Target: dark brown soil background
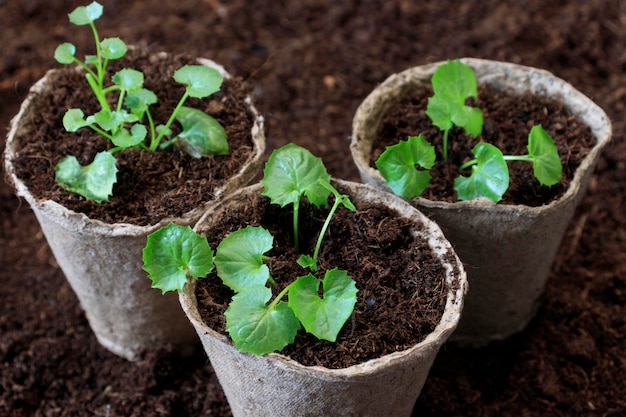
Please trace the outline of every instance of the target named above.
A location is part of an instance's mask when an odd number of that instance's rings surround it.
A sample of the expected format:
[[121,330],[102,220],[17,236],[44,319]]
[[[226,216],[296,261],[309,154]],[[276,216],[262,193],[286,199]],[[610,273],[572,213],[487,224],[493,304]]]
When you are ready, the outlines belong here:
[[[102,36],[119,36],[129,43],[142,43],[159,50],[186,52],[215,59],[233,73],[255,83],[258,107],[266,117],[270,149],[294,141],[322,157],[334,176],[358,180],[348,149],[352,115],[360,101],[390,73],[431,61],[466,56],[505,60],[544,68],[567,80],[602,106],[613,120],[614,142],[604,154],[586,196],[569,227],[551,274],[543,306],[529,328],[514,339],[479,350],[466,350],[444,345],[415,408],[415,416],[626,416],[626,213],[624,116],[626,112],[626,5],[622,0],[436,1],[334,1],[162,0],[158,2],[105,0],[105,17],[98,23]],[[53,258],[31,210],[14,196],[11,188],[0,181],[0,416],[229,416],[228,406],[202,351],[185,360],[167,352],[148,352],[140,362],[130,364],[100,347],[91,332],[75,298]],[[65,15],[83,1],[0,0],[0,123],[5,129],[30,87],[47,69],[58,66],[51,57],[57,44],[70,39],[82,51],[92,46],[89,29],[70,26]]]

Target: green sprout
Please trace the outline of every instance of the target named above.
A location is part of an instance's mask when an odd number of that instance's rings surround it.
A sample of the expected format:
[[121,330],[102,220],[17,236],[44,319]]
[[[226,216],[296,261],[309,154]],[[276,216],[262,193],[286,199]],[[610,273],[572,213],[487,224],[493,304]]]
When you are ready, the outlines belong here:
[[[550,186],[557,184],[560,180],[563,168],[553,138],[539,125],[535,125],[529,133],[527,149],[529,155],[505,155],[495,146],[480,141],[472,150],[475,158],[460,166],[460,171],[471,167],[471,175],[467,177],[462,176],[454,180],[454,187],[460,200],[468,200],[485,197],[494,202],[499,202],[509,186],[509,174],[507,161],[524,161],[532,163],[534,175],[541,185]],[[449,62],[438,67],[432,78],[435,95],[429,99],[427,113],[434,124],[444,130],[443,157],[447,159],[447,134],[453,125],[464,127],[469,134],[475,136],[481,133],[483,121],[481,109],[466,106],[463,101],[469,96],[476,98],[476,81],[473,69],[457,60]],[[376,161],[376,166],[388,185],[395,194],[410,199],[418,196],[427,188],[431,178],[429,171],[435,163],[435,148],[419,134],[386,148]]]
[[[181,291],[188,281],[207,275],[215,266],[219,279],[235,293],[225,313],[227,332],[239,350],[260,355],[280,350],[294,341],[298,331],[301,327],[318,338],[334,342],[339,332],[354,310],[358,290],[347,272],[335,268],[325,271],[323,280],[310,273],[298,277],[280,290],[266,263],[270,258],[265,254],[273,248],[274,239],[270,232],[260,226],[249,226],[235,231],[224,237],[217,247],[215,257],[206,240],[190,228],[171,224],[149,235],[143,253],[144,268],[152,281],[152,286],[165,292],[172,290]],[[269,196],[271,203],[281,205],[294,204],[294,211],[303,194],[313,204],[319,206],[327,204],[329,195],[333,194],[335,199],[319,234],[313,256],[303,255],[296,261],[299,265],[314,272],[318,270],[317,258],[323,237],[336,210],[341,205],[352,211],[357,210],[347,196],[339,193],[330,183],[330,177],[320,160],[303,148],[290,144],[274,151],[268,161],[262,182],[265,188],[264,195]],[[272,288],[276,289],[277,295],[273,297]]]
[[[75,132],[86,126],[111,141],[114,147],[98,154],[91,164],[82,167],[75,156],[68,155],[61,159],[55,168],[55,179],[62,187],[99,203],[108,201],[117,180],[114,154],[124,149],[138,148],[154,151],[177,144],[186,152],[196,158],[208,155],[225,155],[229,153],[226,132],[217,120],[201,111],[183,106],[188,98],[205,98],[219,91],[224,79],[216,69],[201,65],[186,65],[176,71],[173,76],[175,81],[186,86],[184,93],[165,124],[156,125],[148,107],[158,101],[156,95],[144,87],[144,73],[128,68],[120,70],[111,77],[112,85],[105,87],[105,77],[109,61],[121,58],[126,55],[128,48],[120,38],[108,38],[101,40],[94,22],[102,16],[103,6],[94,1],[87,6],[77,7],[69,16],[70,22],[79,26],[90,25],[96,46],[96,55],[88,56],[82,61],[76,57],[76,47],[70,43],[62,43],[55,50],[54,57],[60,64],[77,64],[85,70],[85,77],[100,106],[100,110],[94,114],[86,116],[81,109],[74,108],[67,110],[63,118],[64,128],[69,132]],[[182,126],[182,132],[172,138],[171,125],[177,120]],[[115,105],[111,107],[108,98],[112,94],[116,94]]]

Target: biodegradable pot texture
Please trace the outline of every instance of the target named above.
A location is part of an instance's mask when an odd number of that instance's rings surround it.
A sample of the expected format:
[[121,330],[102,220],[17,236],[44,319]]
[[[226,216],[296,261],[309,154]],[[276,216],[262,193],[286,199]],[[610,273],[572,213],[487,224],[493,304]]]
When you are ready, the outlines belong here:
[[[29,105],[32,99],[54,87],[47,82],[50,74],[55,70],[51,70],[32,87],[18,114],[12,121],[6,144],[4,159],[6,172],[14,186],[17,194],[28,202],[35,214],[57,261],[78,298],[92,329],[101,345],[116,354],[130,360],[137,360],[142,350],[170,344],[184,353],[191,352],[198,339],[180,307],[175,294],[162,295],[160,291],[152,288],[146,272],[142,270],[142,250],[149,234],[170,222],[191,226],[199,219],[210,202],[201,207],[195,207],[181,217],[164,219],[155,225],[141,226],[124,223],[110,224],[89,218],[84,214],[75,212],[51,200],[37,200],[29,191],[25,184],[15,175],[12,161],[17,157],[16,135],[21,130],[21,122],[29,117],[32,110]],[[264,121],[248,99],[249,109],[255,116],[252,132],[255,153],[239,172],[214,193],[216,200],[248,184],[260,170],[265,149]],[[197,59],[201,64],[217,68],[225,77],[230,77],[221,65],[207,59]]]
[[[411,348],[343,369],[330,369],[318,366],[305,366],[283,355],[275,353],[259,356],[238,351],[226,336],[208,327],[200,317],[194,292],[195,281],[186,285],[179,297],[183,309],[194,326],[223,388],[235,417],[336,416],[348,417],[410,416],[415,402],[423,386],[431,366],[440,347],[454,330],[460,317],[467,285],[462,265],[438,226],[405,201],[367,185],[336,180],[334,184],[341,184],[354,203],[369,202],[387,205],[403,216],[424,227],[415,232],[428,241],[430,248],[441,260],[449,287],[445,309],[439,325],[424,340]],[[245,204],[247,195],[262,193],[262,186],[257,184],[242,189],[217,205],[210,208],[196,226],[196,231],[208,230],[222,216],[218,214],[233,205]],[[452,254],[453,264],[443,258],[447,254]]]
[[[603,110],[569,84],[546,71],[524,66],[487,60],[466,58],[461,61],[472,67],[479,82],[498,90],[519,93],[527,92],[560,100],[571,113],[588,125],[597,142],[579,166],[569,187],[563,196],[547,205],[538,207],[496,204],[482,199],[451,203],[428,200],[420,197],[412,199],[411,203],[440,225],[466,267],[470,287],[461,321],[451,340],[464,344],[478,346],[486,344],[490,341],[504,339],[524,329],[538,308],[554,257],[577,204],[583,196],[602,149],[611,139],[611,124]],[[371,149],[380,121],[391,105],[420,84],[428,84],[436,68],[444,62],[415,67],[391,76],[369,94],[357,110],[353,122],[351,153],[364,182],[390,191],[379,171],[369,165]]]

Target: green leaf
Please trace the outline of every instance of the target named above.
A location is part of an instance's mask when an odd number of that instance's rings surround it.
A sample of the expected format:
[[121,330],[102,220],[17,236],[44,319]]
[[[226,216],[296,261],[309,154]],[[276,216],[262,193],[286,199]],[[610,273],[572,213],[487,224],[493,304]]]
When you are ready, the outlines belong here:
[[314,156],[306,149],[291,143],[272,152],[264,170],[264,176],[261,182],[264,186],[264,195],[270,198],[272,203],[283,206],[299,201],[301,195],[305,194],[309,201],[317,207],[326,204],[330,193],[319,181],[330,183],[330,176],[327,172],[321,159]]
[[55,60],[62,64],[72,64],[75,60],[76,47],[71,43],[63,43],[58,45],[55,51],[54,56]]
[[318,338],[334,342],[339,332],[352,313],[357,300],[356,295],[358,291],[355,282],[348,276],[347,272],[335,268],[326,272],[323,282],[323,295],[321,299],[318,294],[320,282],[317,278],[310,274],[298,278],[290,287],[288,304],[302,323],[306,331],[314,335]]
[[109,38],[105,39],[101,42],[101,46],[102,56],[106,59],[112,60],[121,58],[125,55],[127,51],[127,47],[125,43],[119,38],[115,37],[116,38]]
[[74,156],[67,156],[61,159],[55,168],[55,179],[57,183],[67,190],[73,192],[100,203],[103,201],[108,201],[109,196],[112,195],[112,188],[117,179],[116,178],[117,169],[115,165],[116,161],[113,155],[108,152],[104,151],[97,154],[92,163],[83,167]]
[[[407,141],[401,141],[397,144],[387,147],[377,160],[376,165],[381,174],[394,193],[405,198],[410,199],[419,195],[427,188],[431,177],[430,173],[426,170],[430,170],[433,166],[435,162],[435,148],[420,135],[418,136],[410,136]],[[417,170],[416,165],[424,169],[423,170]]]
[[141,72],[130,68],[126,68],[119,71],[112,76],[112,81],[124,90],[129,92],[138,90],[143,87],[144,79],[144,74]]
[[318,268],[317,263],[315,259],[309,255],[303,254],[297,260],[298,265],[299,265],[303,268],[307,268],[311,270],[312,271],[317,271]]
[[177,144],[187,153],[193,157],[198,158],[208,155],[227,155],[229,151],[228,139],[225,131],[219,122],[209,115],[197,109],[182,106],[176,116],[176,118],[182,126],[183,130],[178,136]]
[[93,119],[85,119],[83,111],[79,109],[74,108],[66,111],[63,118],[63,125],[67,132],[75,132],[81,128],[87,126],[91,125],[93,123]]
[[213,68],[202,65],[186,65],[175,71],[173,76],[174,80],[182,84],[187,84],[187,92],[191,97],[200,98],[206,97],[218,91],[223,83],[223,77],[219,71]]
[[282,350],[287,345],[293,342],[300,324],[293,312],[285,302],[280,302],[266,306],[272,295],[271,289],[265,287],[253,287],[234,295],[228,308],[224,314],[226,318],[226,330],[239,350],[260,355]]
[[213,270],[213,253],[206,239],[195,232],[188,226],[182,226],[171,223],[166,227],[160,228],[148,236],[147,243],[142,252],[143,264],[143,269],[148,272],[153,288],[158,288],[164,293],[168,291],[176,291],[181,292],[188,280],[188,275],[196,279],[204,277]]
[[429,99],[426,113],[431,119],[434,124],[442,130],[448,130],[454,125],[464,128],[467,133],[475,137],[482,131],[483,117],[480,109],[464,105],[468,96],[477,99],[477,84],[473,69],[459,60],[453,60],[439,66],[434,73],[431,81],[433,86],[434,96]]
[[263,254],[273,248],[273,237],[268,231],[261,227],[247,226],[249,227],[232,232],[222,240],[217,249],[215,260],[217,271],[224,284],[236,292],[240,292],[248,288],[256,286],[265,286],[270,276],[269,268],[263,262]]
[[107,109],[103,109],[98,112],[94,114],[95,121],[103,130],[108,131],[113,131],[120,127],[124,123],[125,119],[125,115],[121,112],[113,111]]
[[533,171],[535,176],[542,185],[551,186],[560,182],[563,167],[560,159],[556,145],[552,137],[543,129],[541,125],[536,125],[531,130],[529,134],[528,150],[530,155],[533,159]]
[[95,1],[87,6],[80,6],[75,9],[69,14],[69,18],[70,22],[76,25],[86,25],[98,19],[102,15],[103,11],[103,6]]
[[146,127],[140,124],[136,124],[131,127],[130,134],[128,130],[123,128],[117,131],[112,137],[112,141],[115,146],[123,148],[129,148],[140,144],[144,140],[147,135],[147,131]]
[[126,106],[136,115],[141,118],[147,110],[149,106],[157,102],[157,98],[155,94],[151,91],[144,88],[140,88],[140,89],[129,92],[125,100]]
[[496,147],[488,143],[480,142],[471,150],[476,157],[476,164],[472,166],[472,173],[470,177],[459,177],[455,179],[455,189],[460,200],[469,200],[481,197],[486,197],[495,203],[501,200],[502,196],[508,188],[509,184],[509,174],[507,164],[501,151]]

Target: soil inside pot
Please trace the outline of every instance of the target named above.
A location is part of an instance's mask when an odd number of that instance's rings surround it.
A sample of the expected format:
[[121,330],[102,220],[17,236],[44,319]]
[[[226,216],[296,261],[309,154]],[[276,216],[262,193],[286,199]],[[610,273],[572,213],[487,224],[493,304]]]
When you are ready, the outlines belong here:
[[[402,351],[422,341],[438,324],[443,313],[449,289],[442,263],[430,250],[426,241],[411,234],[414,225],[390,209],[368,204],[356,204],[357,212],[351,212],[342,207],[335,214],[323,242],[318,261],[321,270],[315,273],[321,279],[325,271],[335,267],[345,270],[354,279],[359,290],[354,312],[340,332],[336,343],[320,340],[300,329],[293,345],[287,346],[281,353],[305,365],[317,365],[335,369],[347,367],[397,351]],[[274,236],[274,248],[268,253],[270,273],[282,288],[274,288],[274,296],[297,277],[309,273],[295,263],[300,254],[295,252],[291,230],[292,211],[269,204],[269,198],[252,195],[246,203],[220,216],[219,224],[206,232],[210,246],[215,249],[222,238],[231,232],[248,225],[263,226]],[[233,292],[223,285],[214,272],[208,278],[199,280],[195,291],[201,316],[209,327],[225,334],[224,314]],[[308,203],[300,208],[301,248],[304,253],[312,254],[319,231],[329,208],[316,208]]]
[[435,146],[437,158],[435,166],[431,170],[432,181],[421,196],[429,200],[453,202],[457,201],[454,179],[461,175],[470,176],[470,169],[458,170],[463,163],[474,158],[470,150],[480,141],[494,144],[506,155],[527,155],[528,132],[535,125],[540,124],[554,139],[563,165],[563,173],[560,183],[550,187],[540,185],[533,174],[531,162],[509,161],[510,185],[500,204],[523,204],[529,206],[539,206],[547,204],[563,195],[574,176],[575,171],[596,141],[587,125],[572,115],[560,101],[532,94],[514,95],[508,92],[498,91],[486,85],[479,85],[478,100],[474,105],[482,110],[484,119],[483,132],[476,138],[467,135],[463,129],[455,127],[450,131],[448,142],[448,161],[442,159],[443,132],[433,125],[426,113],[428,100],[433,94],[431,86],[419,86],[410,91],[401,100],[394,104],[383,118],[373,143],[370,164],[375,168],[375,161],[386,147],[420,134],[429,142]]
[[[89,217],[111,223],[129,223],[139,225],[154,224],[166,217],[179,216],[213,198],[213,192],[229,178],[238,172],[254,152],[251,136],[253,116],[244,102],[251,87],[239,79],[225,79],[220,91],[202,100],[189,98],[185,105],[203,110],[218,120],[227,132],[231,154],[223,156],[208,156],[196,159],[178,149],[170,149],[153,152],[142,150],[126,150],[116,153],[118,176],[110,202],[99,204],[65,190],[54,181],[54,168],[60,159],[67,155],[75,155],[82,165],[90,164],[97,152],[113,147],[111,142],[88,128],[83,128],[74,133],[66,132],[61,122],[65,111],[70,108],[81,108],[87,116],[101,110],[83,75],[71,67],[64,67],[52,75],[53,89],[39,95],[33,100],[32,109],[16,139],[20,145],[14,171],[36,198],[53,200],[70,209],[85,214]],[[138,49],[129,52],[123,59],[109,62],[108,77],[123,68],[132,68],[142,71],[145,76],[144,86],[156,94],[159,101],[149,109],[157,125],[165,122],[184,93],[185,87],[171,79],[174,71],[186,64],[198,64],[192,57],[180,54],[157,57],[144,50]],[[179,126],[175,122],[173,128],[175,135]]]

